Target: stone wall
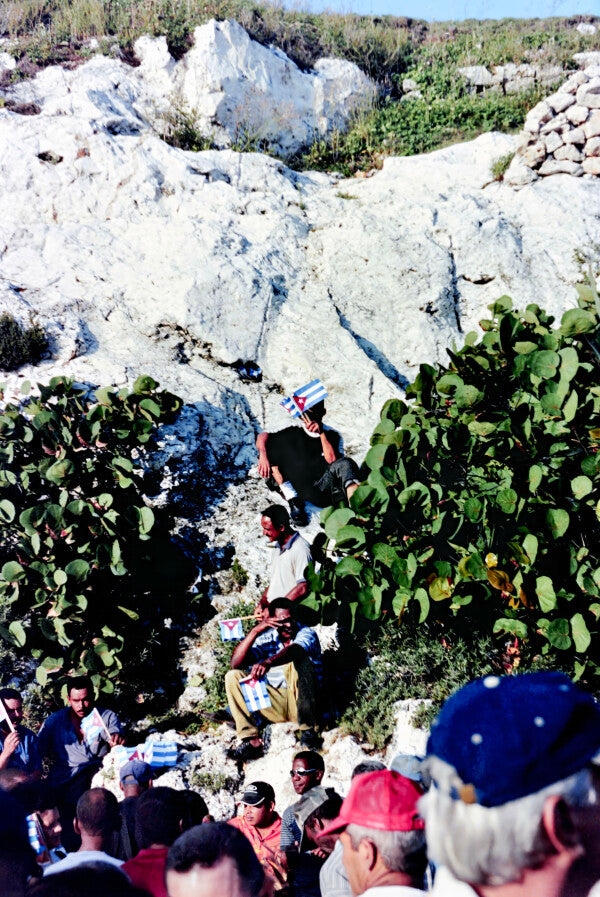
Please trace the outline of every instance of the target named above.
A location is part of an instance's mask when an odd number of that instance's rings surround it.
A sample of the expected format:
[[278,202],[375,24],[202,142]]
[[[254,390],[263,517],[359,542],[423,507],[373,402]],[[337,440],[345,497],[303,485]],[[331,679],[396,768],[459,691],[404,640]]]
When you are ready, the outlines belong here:
[[504,65],[491,66],[491,70],[482,65],[462,67],[457,69],[458,74],[463,77],[467,85],[467,91],[472,94],[485,93],[489,91],[497,91],[506,94],[514,94],[537,86],[550,87],[560,81],[564,75],[561,66],[549,64],[534,64],[526,63],[520,64],[508,63]]
[[578,176],[600,176],[600,65],[590,65],[585,70],[574,72],[557,92],[549,96],[530,111],[526,119],[520,145],[503,180],[513,186],[520,187],[541,177],[562,173]]

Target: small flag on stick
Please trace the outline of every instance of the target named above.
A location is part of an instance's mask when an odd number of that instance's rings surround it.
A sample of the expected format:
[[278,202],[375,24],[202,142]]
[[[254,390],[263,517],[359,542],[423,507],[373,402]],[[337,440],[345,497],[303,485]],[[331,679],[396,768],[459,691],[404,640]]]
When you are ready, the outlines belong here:
[[280,404],[295,418],[299,417],[315,405],[327,398],[328,394],[324,385],[320,379],[315,379],[293,393],[292,397],[286,397]]
[[14,733],[15,727],[11,720],[6,707],[3,700],[0,698],[0,723],[4,721],[8,724],[9,731]]
[[221,637],[222,641],[225,642],[232,640],[244,639],[244,632],[241,618],[235,618],[237,619],[221,620],[219,621]]
[[105,733],[110,743],[111,736],[104,722],[100,713],[96,707],[89,714],[81,720],[81,728],[85,741],[90,745],[99,738],[102,733]]
[[265,681],[249,678],[240,680],[240,686],[244,699],[249,710],[253,712],[270,707],[271,703]]

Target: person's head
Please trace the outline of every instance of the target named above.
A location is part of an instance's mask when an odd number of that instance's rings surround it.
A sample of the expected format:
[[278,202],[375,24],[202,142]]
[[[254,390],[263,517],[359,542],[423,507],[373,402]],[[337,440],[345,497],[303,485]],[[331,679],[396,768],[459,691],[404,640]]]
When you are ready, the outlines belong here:
[[118,802],[116,797],[105,788],[92,788],[82,794],[77,803],[74,824],[74,831],[81,836],[82,840],[91,839],[97,839],[103,842],[107,842],[115,831],[120,828],[121,822]]
[[297,628],[294,619],[294,611],[293,604],[287,597],[280,597],[272,600],[268,605],[269,613],[269,621],[271,625],[278,629],[281,635],[285,638],[291,638]]
[[52,874],[47,874],[27,891],[27,897],[147,897],[147,892],[134,887],[126,874],[114,865],[104,862],[95,861],[78,865],[77,867]]
[[86,716],[92,709],[94,702],[94,689],[91,679],[87,676],[84,675],[71,677],[67,680],[67,697],[69,706],[74,715],[80,719]]
[[[419,805],[426,822],[430,856],[436,864],[445,864],[456,878],[474,885],[496,886],[523,881],[523,894],[531,884],[531,877],[542,874],[558,886],[583,849],[572,810],[598,804],[598,795],[589,765],[600,747],[600,712],[593,699],[560,673],[536,673],[502,677],[487,676],[460,689],[446,702],[432,727],[424,766],[433,784]],[[595,824],[599,828],[600,820],[596,809]]]
[[406,884],[419,883],[425,871],[427,861],[425,843],[424,823],[418,813],[417,803],[423,792],[415,783],[390,770],[386,769],[356,776],[352,781],[349,793],[342,805],[338,817],[321,831],[321,838],[338,833],[343,847],[343,861],[353,893],[359,896],[385,874],[394,873]]
[[182,805],[178,792],[173,789],[165,787],[154,787],[139,796],[136,806],[136,831],[138,842],[142,848],[159,847],[170,847],[181,833],[181,821],[183,813]]
[[283,505],[273,504],[264,509],[261,514],[261,525],[263,534],[272,542],[280,540],[291,531],[289,514],[287,509]]
[[331,853],[337,840],[337,833],[327,835],[323,835],[323,830],[336,819],[339,815],[341,808],[343,802],[341,796],[333,791],[318,807],[309,814],[304,823],[304,831],[308,837],[316,846],[327,854]]
[[364,774],[386,769],[385,764],[380,761],[372,760],[366,760],[368,761],[363,761],[355,766],[351,775],[351,779]]
[[8,687],[0,688],[0,697],[6,709],[9,718],[12,724],[16,726],[21,723],[23,716],[23,707],[21,695],[16,689]]
[[189,790],[181,790],[177,792],[180,805],[181,823],[181,831],[183,832],[208,820],[209,813],[207,805],[201,795],[196,792]]
[[61,843],[62,828],[59,811],[53,800],[49,798],[48,800],[42,801],[40,806],[37,811],[37,815],[42,831],[45,845],[50,849],[58,847]]
[[296,754],[293,760],[290,775],[295,792],[300,795],[320,784],[324,774],[324,762],[322,756],[314,751],[305,750]]
[[120,786],[126,797],[136,797],[152,786],[153,774],[152,767],[148,764],[140,760],[130,760],[123,765],[119,771],[120,781]]
[[326,413],[325,402],[323,400],[311,406],[311,408],[304,412],[304,418],[308,418],[310,421],[314,421],[318,423],[321,423]]
[[259,781],[247,785],[241,798],[241,802],[243,806],[243,816],[246,822],[250,825],[259,828],[267,827],[273,822],[275,802],[275,794],[273,788],[267,783]]
[[247,897],[261,897],[265,884],[265,874],[248,839],[237,829],[225,823],[209,823],[191,829],[179,837],[169,851],[166,867],[166,883],[169,897]]

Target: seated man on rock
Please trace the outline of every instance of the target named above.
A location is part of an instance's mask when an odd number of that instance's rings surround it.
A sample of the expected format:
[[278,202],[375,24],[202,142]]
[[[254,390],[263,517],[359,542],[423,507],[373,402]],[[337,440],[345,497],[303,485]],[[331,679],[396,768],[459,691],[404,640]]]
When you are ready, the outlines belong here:
[[289,601],[300,601],[309,591],[304,575],[306,567],[312,561],[310,545],[300,534],[291,527],[288,511],[283,505],[272,504],[261,513],[261,523],[263,534],[270,542],[275,553],[272,559],[269,584],[263,593],[256,611],[256,616],[261,619],[270,601],[281,596],[287,597]]
[[234,719],[238,736],[243,741],[236,753],[236,758],[242,760],[251,759],[262,755],[263,745],[253,712],[248,708],[240,682],[244,680],[265,680],[270,706],[258,709],[259,715],[270,722],[295,721],[302,733],[301,743],[311,748],[321,742],[315,730],[317,723],[316,688],[321,686],[322,672],[321,648],[315,630],[299,625],[293,618],[294,605],[286,598],[277,598],[269,604],[269,619],[259,621],[237,646],[231,660],[232,669],[225,675],[225,686],[230,710]]
[[[326,412],[323,400],[311,405],[309,400],[302,404],[303,412],[298,418],[302,426],[291,426],[275,433],[263,432],[258,435],[256,443],[259,454],[258,473],[266,479],[269,488],[282,494],[289,504],[291,520],[298,526],[305,526],[308,521],[304,503],[308,501],[320,508],[341,502],[346,503],[359,484],[359,474],[357,466],[352,459],[344,458],[341,449],[341,436],[337,431],[323,427],[323,418]],[[297,403],[300,399],[296,393],[293,397]],[[321,395],[326,395],[323,388]]]

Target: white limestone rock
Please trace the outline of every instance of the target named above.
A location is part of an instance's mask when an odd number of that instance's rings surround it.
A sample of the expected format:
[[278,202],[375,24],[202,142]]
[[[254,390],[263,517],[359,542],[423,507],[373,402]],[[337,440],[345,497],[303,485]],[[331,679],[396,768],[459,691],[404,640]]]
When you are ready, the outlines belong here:
[[484,88],[492,86],[494,82],[493,76],[485,66],[479,65],[473,66],[459,67],[456,72],[463,77],[469,86],[477,88]]
[[541,161],[545,156],[545,151],[543,151],[540,158],[537,162],[533,159],[529,160],[524,157],[515,156],[511,162],[504,176],[503,182],[515,188],[520,188],[535,181],[538,177],[537,173],[533,170]]
[[549,105],[543,100],[527,114],[524,125],[524,130],[535,134],[538,133],[543,125],[551,120],[553,113]]
[[546,148],[546,152],[550,154],[554,153],[557,149],[563,145],[563,140],[562,136],[555,131],[551,131],[544,139],[543,142]]
[[577,105],[574,105],[565,111],[565,115],[568,121],[576,126],[583,124],[588,118],[590,114],[590,110],[586,107]]
[[600,136],[595,136],[586,141],[584,148],[584,152],[585,156],[600,156]]
[[575,96],[567,92],[560,91],[547,97],[545,101],[555,113],[560,113],[575,104]]
[[564,173],[576,176],[580,176],[583,172],[582,166],[574,161],[567,160],[559,161],[549,157],[540,167],[538,171],[541,176],[545,176]]
[[577,93],[577,104],[592,109],[600,109],[600,77],[594,77],[579,87]]
[[554,158],[558,161],[569,160],[575,162],[581,162],[584,157],[583,153],[573,145],[563,145],[554,151]]
[[600,156],[593,156],[588,158],[583,161],[582,165],[584,173],[589,175],[600,176]]
[[591,65],[596,65],[600,64],[600,51],[592,50],[594,51],[586,51],[577,53],[573,55],[574,61],[582,68],[586,68]]
[[565,144],[574,144],[581,145],[585,143],[586,139],[584,130],[580,127],[577,127],[570,130],[563,131],[561,136]]
[[576,27],[576,29],[579,33],[587,35],[592,35],[596,33],[597,29],[595,25],[591,23],[580,22]]
[[587,139],[600,135],[600,111],[593,111],[588,121],[583,126],[584,133]]
[[11,71],[16,68],[16,61],[14,57],[9,53],[5,51],[0,51],[0,72]]
[[577,71],[572,74],[560,88],[561,92],[571,93],[575,94],[579,86],[587,80],[587,77],[583,71]]
[[[521,152],[518,160],[524,163],[531,168],[534,168],[543,161],[548,151],[547,147],[547,143],[550,138],[544,140],[536,141]],[[557,146],[561,146],[560,142]]]

